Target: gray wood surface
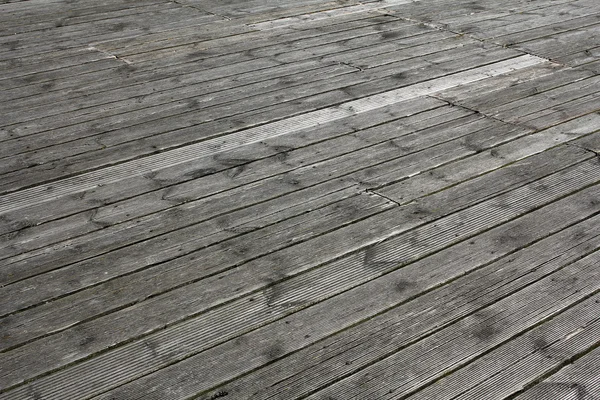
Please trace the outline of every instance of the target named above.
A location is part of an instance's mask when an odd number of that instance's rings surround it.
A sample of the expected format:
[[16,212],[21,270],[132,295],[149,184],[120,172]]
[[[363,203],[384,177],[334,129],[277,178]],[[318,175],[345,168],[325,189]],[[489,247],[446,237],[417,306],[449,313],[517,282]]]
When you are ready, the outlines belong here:
[[378,0],[135,0],[0,0],[0,396],[0,400],[218,399],[411,400],[547,400],[594,399],[600,391],[600,56],[600,4],[595,0]]

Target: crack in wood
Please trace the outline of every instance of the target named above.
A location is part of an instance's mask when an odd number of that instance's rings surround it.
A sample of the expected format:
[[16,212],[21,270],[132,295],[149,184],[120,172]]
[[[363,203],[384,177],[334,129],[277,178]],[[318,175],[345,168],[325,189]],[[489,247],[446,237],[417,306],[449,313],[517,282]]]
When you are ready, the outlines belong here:
[[401,204],[391,198],[377,192],[373,189],[366,189],[365,192],[370,194],[373,195],[378,196],[398,206],[402,205]]
[[86,48],[89,50],[98,52],[103,54],[111,58],[121,62],[127,65],[132,65],[133,63],[132,61],[128,60],[117,55],[103,50],[96,47],[92,45],[90,45]]

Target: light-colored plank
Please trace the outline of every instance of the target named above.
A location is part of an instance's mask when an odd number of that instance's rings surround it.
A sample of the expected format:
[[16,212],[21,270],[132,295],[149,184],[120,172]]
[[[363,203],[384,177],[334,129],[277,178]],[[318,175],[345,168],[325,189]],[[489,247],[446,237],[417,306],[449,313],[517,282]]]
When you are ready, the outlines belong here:
[[226,150],[277,136],[284,135],[321,124],[410,99],[442,91],[451,87],[480,80],[542,62],[539,58],[526,55],[429,81],[344,103],[334,107],[327,108],[242,131],[237,134],[230,135],[225,139],[217,138],[130,162],[116,166],[55,182],[50,185],[45,185],[9,194],[0,199],[0,213],[18,209],[45,202],[55,198],[73,194],[116,182],[132,175],[141,176],[161,169],[188,162]]

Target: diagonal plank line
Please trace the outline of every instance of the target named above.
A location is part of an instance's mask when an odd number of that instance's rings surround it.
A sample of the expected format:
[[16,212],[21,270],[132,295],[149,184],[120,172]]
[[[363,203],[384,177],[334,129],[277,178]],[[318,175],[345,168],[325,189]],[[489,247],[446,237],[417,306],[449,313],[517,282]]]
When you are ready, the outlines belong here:
[[135,176],[141,176],[145,174],[164,169],[235,148],[279,136],[290,134],[323,124],[370,111],[414,98],[433,94],[453,87],[478,81],[516,70],[547,62],[547,60],[532,55],[524,55],[499,62],[378,94],[248,129],[224,137],[220,137],[95,171],[7,194],[0,199],[0,214],[57,199],[61,197],[113,183]]

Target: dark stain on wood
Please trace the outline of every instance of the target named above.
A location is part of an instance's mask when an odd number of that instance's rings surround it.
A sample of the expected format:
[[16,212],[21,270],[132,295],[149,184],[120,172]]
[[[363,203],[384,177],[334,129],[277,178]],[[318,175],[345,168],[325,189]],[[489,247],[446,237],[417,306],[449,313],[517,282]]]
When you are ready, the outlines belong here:
[[285,349],[279,342],[275,341],[274,343],[270,344],[264,352],[264,356],[270,361],[278,359],[280,357],[285,354]]
[[483,341],[489,341],[500,332],[497,328],[492,325],[488,323],[483,323],[478,327],[474,330],[473,334],[478,340]]
[[215,400],[228,396],[229,393],[226,391],[220,391],[218,392],[217,392],[210,397],[209,396],[209,400]]
[[128,24],[124,23],[119,23],[112,25],[110,28],[111,31],[116,32],[121,32],[125,30],[127,28]]
[[394,287],[395,291],[401,294],[412,288],[413,288],[417,285],[413,282],[412,282],[405,280],[399,280],[395,282]]
[[218,172],[218,169],[211,167],[209,168],[202,168],[193,170],[184,174],[184,178],[195,179],[201,178],[203,177],[214,174]]
[[85,347],[90,344],[96,341],[96,339],[93,335],[89,335],[82,338],[79,342],[79,346],[81,347]]
[[382,32],[381,35],[382,39],[386,40],[393,39],[405,36],[405,34],[400,31],[385,31],[387,32]]
[[377,253],[376,245],[371,245],[365,249],[364,253],[363,262],[363,267],[367,268],[379,270],[387,270],[391,268],[395,268],[401,265],[403,261],[376,261]]

